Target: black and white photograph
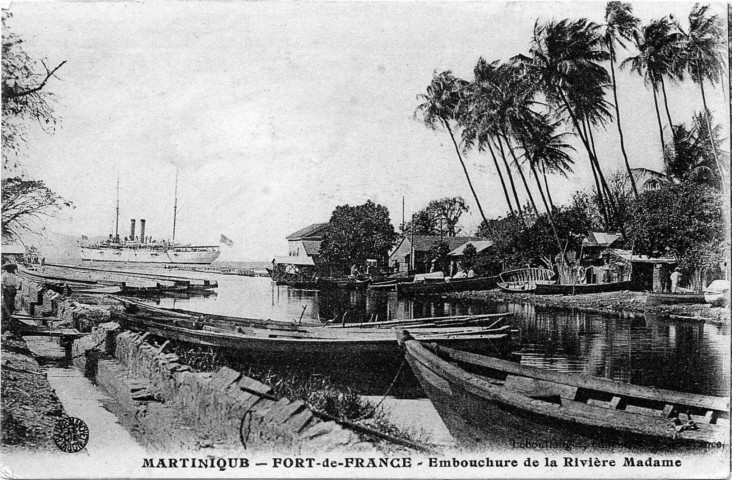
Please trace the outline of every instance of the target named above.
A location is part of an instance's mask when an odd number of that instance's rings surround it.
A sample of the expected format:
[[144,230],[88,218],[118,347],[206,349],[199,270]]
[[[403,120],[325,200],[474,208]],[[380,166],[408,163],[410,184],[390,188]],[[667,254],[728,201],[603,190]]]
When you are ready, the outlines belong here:
[[59,1],[43,0],[2,4],[2,339],[0,345],[0,477],[19,478],[728,478],[730,474],[730,28],[732,9],[727,3],[589,1]]

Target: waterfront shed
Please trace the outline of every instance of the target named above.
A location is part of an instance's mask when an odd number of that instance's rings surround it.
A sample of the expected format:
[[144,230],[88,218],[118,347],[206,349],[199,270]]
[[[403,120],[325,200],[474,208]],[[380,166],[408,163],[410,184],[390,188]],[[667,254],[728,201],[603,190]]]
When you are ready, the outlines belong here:
[[468,243],[487,242],[487,239],[479,237],[449,237],[418,235],[405,235],[400,239],[392,250],[389,255],[389,262],[390,266],[398,265],[400,273],[408,270],[411,260],[412,248],[414,251],[415,260],[414,267],[416,273],[424,273],[429,271],[432,258],[429,258],[429,252],[432,247],[442,241],[447,242],[451,253],[460,247]]

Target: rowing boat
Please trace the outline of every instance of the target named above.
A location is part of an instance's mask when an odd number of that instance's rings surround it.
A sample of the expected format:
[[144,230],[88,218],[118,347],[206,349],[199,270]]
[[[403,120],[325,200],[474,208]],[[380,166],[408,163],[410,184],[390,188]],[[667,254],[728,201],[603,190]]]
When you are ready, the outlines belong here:
[[420,328],[452,327],[465,326],[496,326],[514,314],[510,312],[504,313],[485,314],[475,315],[464,315],[440,317],[427,317],[411,319],[402,319],[361,323],[346,323],[342,324],[332,323],[327,324],[326,327],[331,328],[368,328],[372,329],[399,328],[407,328],[411,329]]
[[532,293],[536,291],[538,285],[556,284],[556,280],[551,280],[556,274],[550,270],[539,267],[534,268],[526,268],[507,271],[500,274],[497,284],[498,288],[507,293]]
[[[111,312],[111,319],[132,330],[147,331],[157,336],[201,345],[235,350],[256,359],[275,359],[280,362],[312,361],[364,363],[371,362],[399,364],[402,356],[391,330],[357,329],[328,329],[288,324],[253,327],[219,322],[208,322],[183,318],[161,318],[142,312],[134,315],[127,313]],[[414,334],[420,339],[472,351],[507,353],[511,345],[510,326],[503,326],[498,328],[466,327],[423,329]]]
[[474,277],[476,278],[452,279],[448,281],[416,282],[400,283],[397,288],[398,293],[408,295],[424,295],[486,290],[492,289],[496,287],[498,277]]
[[528,438],[549,448],[566,448],[567,443],[580,442],[584,446],[601,447],[610,443],[640,448],[677,447],[682,446],[694,448],[716,442],[727,444],[729,437],[729,398],[683,393],[628,384],[585,375],[552,372],[500,359],[422,342],[403,331],[398,340],[405,349],[405,356],[420,384],[456,440],[467,447],[508,447],[517,440]]
[[575,284],[537,284],[534,292],[538,295],[573,295],[610,292],[628,290],[637,290],[640,286],[637,282],[631,281],[618,281],[618,282],[586,284],[579,283]]

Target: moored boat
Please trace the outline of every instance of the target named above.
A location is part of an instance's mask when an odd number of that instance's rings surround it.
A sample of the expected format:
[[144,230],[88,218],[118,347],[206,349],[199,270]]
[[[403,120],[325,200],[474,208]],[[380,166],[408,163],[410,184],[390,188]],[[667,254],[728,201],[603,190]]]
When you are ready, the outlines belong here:
[[398,284],[397,292],[407,295],[423,295],[449,293],[468,291],[476,291],[494,289],[497,285],[498,277],[492,276],[491,277],[455,278],[449,280],[445,279],[441,281],[414,282],[402,283]]
[[552,279],[556,274],[550,270],[538,266],[533,268],[526,268],[507,271],[500,274],[497,284],[498,288],[505,292],[512,293],[532,293],[537,289],[537,285],[548,285],[556,283],[556,279]]
[[704,298],[706,302],[716,306],[723,306],[729,303],[730,289],[730,282],[727,280],[713,280],[704,290]]
[[422,387],[456,440],[467,447],[510,447],[514,439],[529,438],[550,448],[566,448],[567,442],[580,442],[584,446],[602,447],[611,443],[637,448],[648,448],[689,446],[693,448],[716,442],[726,443],[729,439],[729,398],[691,394],[634,385],[583,375],[548,371],[500,359],[420,342],[406,332],[401,332],[399,342],[405,347],[405,356]]
[[705,299],[704,294],[700,293],[649,293],[645,304],[651,306],[655,305],[678,304],[705,304]]
[[629,281],[618,281],[618,282],[586,284],[582,283],[572,284],[545,284],[541,283],[537,284],[534,293],[541,295],[573,295],[610,292],[629,290],[636,290],[641,287],[637,282]]

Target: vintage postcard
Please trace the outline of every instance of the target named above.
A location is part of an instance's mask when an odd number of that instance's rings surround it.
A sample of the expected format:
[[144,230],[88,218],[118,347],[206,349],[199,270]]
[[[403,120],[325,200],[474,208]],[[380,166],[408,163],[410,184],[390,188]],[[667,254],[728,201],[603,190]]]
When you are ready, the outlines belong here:
[[5,2],[2,11],[2,299],[0,474],[4,478],[495,478],[728,478],[730,474],[730,144],[729,5],[722,3],[583,1],[264,1],[183,1]]

